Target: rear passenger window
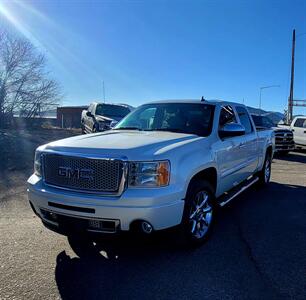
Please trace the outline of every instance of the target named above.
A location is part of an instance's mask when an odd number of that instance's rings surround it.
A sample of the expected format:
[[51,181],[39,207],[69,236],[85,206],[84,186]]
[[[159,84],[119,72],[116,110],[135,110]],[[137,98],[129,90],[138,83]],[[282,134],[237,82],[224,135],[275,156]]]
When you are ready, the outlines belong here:
[[250,120],[249,115],[247,111],[244,107],[239,106],[237,107],[236,108],[241,124],[245,127],[245,133],[248,134],[252,132],[253,130],[252,124]]
[[233,123],[237,123],[237,120],[234,111],[232,107],[228,105],[221,107],[221,109],[219,123],[219,127],[221,128],[223,127],[227,124]]
[[306,128],[306,119],[298,118],[295,122],[294,127]]

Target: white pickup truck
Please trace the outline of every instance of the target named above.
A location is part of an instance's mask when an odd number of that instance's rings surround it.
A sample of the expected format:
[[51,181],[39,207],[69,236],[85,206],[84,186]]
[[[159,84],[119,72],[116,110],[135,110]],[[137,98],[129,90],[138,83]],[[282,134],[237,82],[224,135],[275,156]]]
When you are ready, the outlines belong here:
[[199,244],[206,240],[215,218],[216,209],[225,205],[247,188],[257,182],[263,184],[268,183],[271,175],[271,164],[274,148],[274,135],[272,130],[257,132],[254,124],[245,106],[241,104],[219,101],[200,101],[191,100],[154,102],[142,105],[127,116],[112,130],[100,133],[73,137],[57,141],[38,147],[35,154],[34,173],[28,180],[28,197],[32,208],[46,226],[50,229],[68,236],[71,245],[88,246],[97,234],[137,230],[148,234],[171,227],[176,227],[178,233],[190,244]]
[[294,139],[296,146],[296,148],[299,148],[306,149],[306,116],[299,116],[294,118],[290,126],[290,128],[293,132]]

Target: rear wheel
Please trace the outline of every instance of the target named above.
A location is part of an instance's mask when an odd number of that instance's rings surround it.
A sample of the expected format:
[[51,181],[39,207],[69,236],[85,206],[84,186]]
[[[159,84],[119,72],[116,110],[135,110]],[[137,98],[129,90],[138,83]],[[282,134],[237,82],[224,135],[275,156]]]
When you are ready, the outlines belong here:
[[181,226],[181,232],[183,236],[184,242],[190,245],[195,246],[200,245],[206,241],[211,231],[213,224],[215,216],[215,206],[214,199],[215,199],[213,187],[211,185],[208,181],[200,180],[196,180],[191,183],[187,193],[182,223]]

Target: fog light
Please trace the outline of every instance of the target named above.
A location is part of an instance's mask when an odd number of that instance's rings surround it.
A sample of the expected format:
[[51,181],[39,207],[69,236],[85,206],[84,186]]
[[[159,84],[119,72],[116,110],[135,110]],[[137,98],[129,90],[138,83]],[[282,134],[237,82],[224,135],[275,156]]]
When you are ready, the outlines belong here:
[[141,227],[144,233],[148,234],[152,233],[153,229],[152,225],[149,223],[144,221],[144,222],[141,223]]
[[58,218],[56,214],[46,210],[42,209],[40,210],[42,214],[45,219],[51,221],[56,222]]

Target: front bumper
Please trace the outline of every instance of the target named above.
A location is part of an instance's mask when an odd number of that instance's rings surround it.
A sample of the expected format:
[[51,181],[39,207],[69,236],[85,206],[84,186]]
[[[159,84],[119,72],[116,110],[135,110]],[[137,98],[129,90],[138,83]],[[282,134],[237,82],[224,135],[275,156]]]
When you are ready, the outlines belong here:
[[291,143],[276,143],[275,146],[275,150],[273,151],[277,152],[288,151],[293,151],[295,149],[295,145],[294,142],[289,142]]
[[33,209],[42,220],[44,224],[47,224],[54,228],[58,225],[56,220],[51,220],[46,217],[45,211],[53,213],[60,216],[65,216],[81,220],[92,220],[103,221],[108,220],[116,222],[116,230],[128,231],[131,227],[131,224],[136,221],[144,221],[148,222],[152,225],[154,230],[160,230],[176,226],[181,223],[184,207],[184,202],[182,192],[178,191],[177,187],[169,186],[164,188],[154,189],[128,189],[119,197],[108,197],[62,190],[45,186],[40,178],[33,174],[28,181],[28,197]]

